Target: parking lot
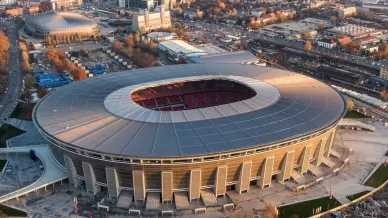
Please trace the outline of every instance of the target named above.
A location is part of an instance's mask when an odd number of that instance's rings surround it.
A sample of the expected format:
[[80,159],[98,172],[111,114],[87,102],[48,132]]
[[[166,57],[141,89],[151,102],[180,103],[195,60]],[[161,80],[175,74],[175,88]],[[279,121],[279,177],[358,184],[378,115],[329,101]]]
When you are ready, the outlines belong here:
[[289,21],[282,23],[273,24],[259,29],[260,30],[254,31],[260,34],[266,34],[270,36],[278,36],[283,35],[287,36],[290,35],[303,34],[301,33],[317,30],[320,24],[322,23],[323,27],[328,27],[332,26],[331,22],[328,20],[319,19],[315,18],[305,18],[305,19],[298,21]]
[[[97,49],[93,50],[86,50],[78,52],[69,52],[70,56],[70,60],[79,66],[85,67],[86,69],[95,67],[98,65],[102,65],[107,73],[114,72],[131,69],[132,65],[131,61],[123,56],[116,53],[109,49]],[[91,77],[93,76],[89,74],[93,72],[87,72],[87,76]]]

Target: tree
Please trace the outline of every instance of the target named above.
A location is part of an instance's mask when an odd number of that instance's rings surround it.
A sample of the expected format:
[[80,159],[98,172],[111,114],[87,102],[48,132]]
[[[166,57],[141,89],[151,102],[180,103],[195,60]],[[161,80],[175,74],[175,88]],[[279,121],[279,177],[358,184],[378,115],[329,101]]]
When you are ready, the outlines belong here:
[[80,50],[80,54],[82,57],[86,57],[89,56],[89,50],[83,49]]
[[200,43],[204,44],[208,43],[208,40],[206,38],[202,37],[201,37],[199,41],[200,41]]
[[29,73],[31,70],[30,65],[28,61],[22,61],[21,66],[23,73]]
[[264,218],[273,218],[277,217],[278,213],[278,211],[276,207],[274,205],[270,204],[268,205],[264,208],[261,211],[261,217]]
[[311,41],[307,40],[309,41],[306,41],[304,49],[305,49],[305,51],[310,53],[312,50],[312,45]]
[[35,84],[35,80],[33,76],[30,74],[25,74],[23,78],[25,86],[25,88],[30,89],[28,88],[33,88]]
[[333,16],[331,16],[330,19],[333,25],[335,25],[337,20],[337,17]]
[[38,98],[42,98],[47,94],[47,90],[43,87],[38,87],[37,92]]
[[54,59],[58,59],[58,53],[56,49],[54,48],[50,48],[46,53],[45,55],[46,59],[50,61],[51,63]]
[[134,41],[136,45],[140,44],[141,40],[139,31],[138,33],[137,31],[134,36]]
[[185,58],[183,56],[179,56],[178,60],[178,64],[185,64],[186,62]]
[[346,34],[344,32],[340,32],[339,38],[341,38],[341,39],[346,37]]
[[47,45],[50,46],[52,45],[52,42],[51,37],[48,36],[46,40]]
[[351,100],[347,100],[347,104],[348,112],[352,111],[354,107],[354,102]]
[[164,52],[165,52],[168,57],[170,54],[169,49],[167,47]]
[[304,32],[301,34],[301,38],[305,40],[308,39],[309,35],[309,33],[308,32]]
[[183,29],[183,27],[182,23],[178,22],[177,22],[175,26],[176,29],[181,30]]
[[61,59],[65,59],[67,56],[65,52],[61,50],[57,52],[58,58]]
[[75,70],[74,74],[73,79],[77,81],[84,79],[86,79],[86,75],[85,70],[81,69],[82,68],[77,68],[77,70]]
[[383,101],[388,102],[388,92],[386,91],[382,92],[380,92],[380,99]]
[[53,63],[57,70],[61,72],[65,70],[65,65],[62,61],[58,59],[54,59],[53,62]]
[[135,45],[134,38],[132,34],[129,34],[124,40],[124,42],[126,46],[128,51],[131,52]]
[[123,45],[122,42],[118,41],[120,40],[116,40],[112,43],[114,44],[112,45],[115,50],[117,51],[121,51],[123,49]]
[[226,7],[225,3],[221,1],[219,1],[218,4],[218,8],[223,9],[227,8]]
[[323,21],[320,21],[319,26],[318,24],[318,29],[321,30],[324,28],[324,24]]

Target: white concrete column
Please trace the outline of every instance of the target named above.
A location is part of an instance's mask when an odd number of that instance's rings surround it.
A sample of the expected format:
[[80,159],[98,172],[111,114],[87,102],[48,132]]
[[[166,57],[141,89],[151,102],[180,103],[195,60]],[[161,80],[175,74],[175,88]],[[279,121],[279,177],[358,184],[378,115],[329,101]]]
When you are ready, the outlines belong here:
[[107,184],[109,197],[111,198],[113,197],[118,198],[120,194],[119,183],[118,176],[115,168],[107,167],[105,168]]
[[236,191],[240,194],[244,191],[249,191],[250,184],[250,180],[252,165],[252,161],[245,161],[247,162],[243,162],[240,170],[239,181],[239,182],[236,186]]
[[173,198],[173,173],[171,172],[162,172],[161,178],[162,186],[162,202],[172,202]]
[[74,164],[72,160],[69,156],[65,155],[64,154],[64,159],[67,172],[67,175],[69,183],[75,187],[77,187],[82,183],[81,180],[76,178],[77,174]]
[[337,127],[335,128],[334,128],[331,134],[329,148],[327,150],[326,157],[329,157],[331,152],[334,141],[335,140]]
[[307,145],[304,149],[299,160],[300,160],[299,165],[301,166],[300,171],[301,174],[303,174],[307,172],[309,167],[310,162],[310,158],[312,147],[312,145]]
[[93,193],[94,195],[101,191],[101,186],[97,185],[96,184],[96,180],[94,171],[92,165],[86,162],[82,162],[83,171],[84,175],[85,187],[86,185],[87,192]]
[[191,201],[194,199],[200,199],[201,183],[201,169],[193,169],[192,171],[191,169],[190,175],[189,200]]
[[281,183],[282,183],[286,180],[290,178],[291,174],[292,167],[293,165],[293,161],[295,153],[295,152],[293,149],[292,151],[288,151],[285,155],[283,159],[282,164],[281,173],[277,174],[277,180]]
[[275,160],[274,156],[270,156],[272,157],[267,157],[264,161],[261,169],[260,178],[257,182],[257,186],[261,187],[259,188],[263,188],[266,186],[271,186],[273,168],[274,164],[274,160]]
[[138,170],[132,172],[133,176],[133,181],[134,195],[135,201],[145,201],[146,194],[145,191],[145,183],[144,172],[140,170]]
[[214,191],[216,196],[225,195],[226,190],[227,178],[227,166],[219,166],[217,169],[215,181],[215,186]]
[[323,138],[320,142],[315,151],[314,156],[315,159],[314,164],[316,166],[320,166],[324,152],[325,146],[326,146],[327,138]]

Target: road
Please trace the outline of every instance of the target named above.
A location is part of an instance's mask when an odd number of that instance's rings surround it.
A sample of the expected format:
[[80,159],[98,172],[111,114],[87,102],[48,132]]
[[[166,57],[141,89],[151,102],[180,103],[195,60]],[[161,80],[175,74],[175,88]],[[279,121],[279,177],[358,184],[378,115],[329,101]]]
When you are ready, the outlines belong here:
[[20,67],[19,60],[20,58],[16,40],[17,40],[17,34],[18,30],[17,26],[13,23],[8,23],[8,37],[11,45],[9,49],[9,63],[8,61],[10,71],[8,79],[8,83],[6,87],[6,90],[0,102],[1,107],[0,108],[0,119],[1,117],[0,124],[2,125],[4,120],[9,117],[12,112],[17,104],[20,94],[22,86],[22,76],[20,71]]

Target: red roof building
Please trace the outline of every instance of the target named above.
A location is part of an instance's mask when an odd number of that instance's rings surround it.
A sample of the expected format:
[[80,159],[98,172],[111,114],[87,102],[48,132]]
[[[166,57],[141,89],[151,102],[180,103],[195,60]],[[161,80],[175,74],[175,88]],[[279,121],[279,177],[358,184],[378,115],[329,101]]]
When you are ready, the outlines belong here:
[[371,43],[375,42],[376,38],[375,36],[371,36],[361,39],[361,45],[371,44]]
[[338,39],[338,43],[342,46],[344,46],[353,41],[351,39],[350,37],[343,37],[345,38]]
[[273,13],[266,14],[261,16],[261,17],[263,20],[263,22],[273,21],[277,19],[277,18],[276,14],[272,12]]

